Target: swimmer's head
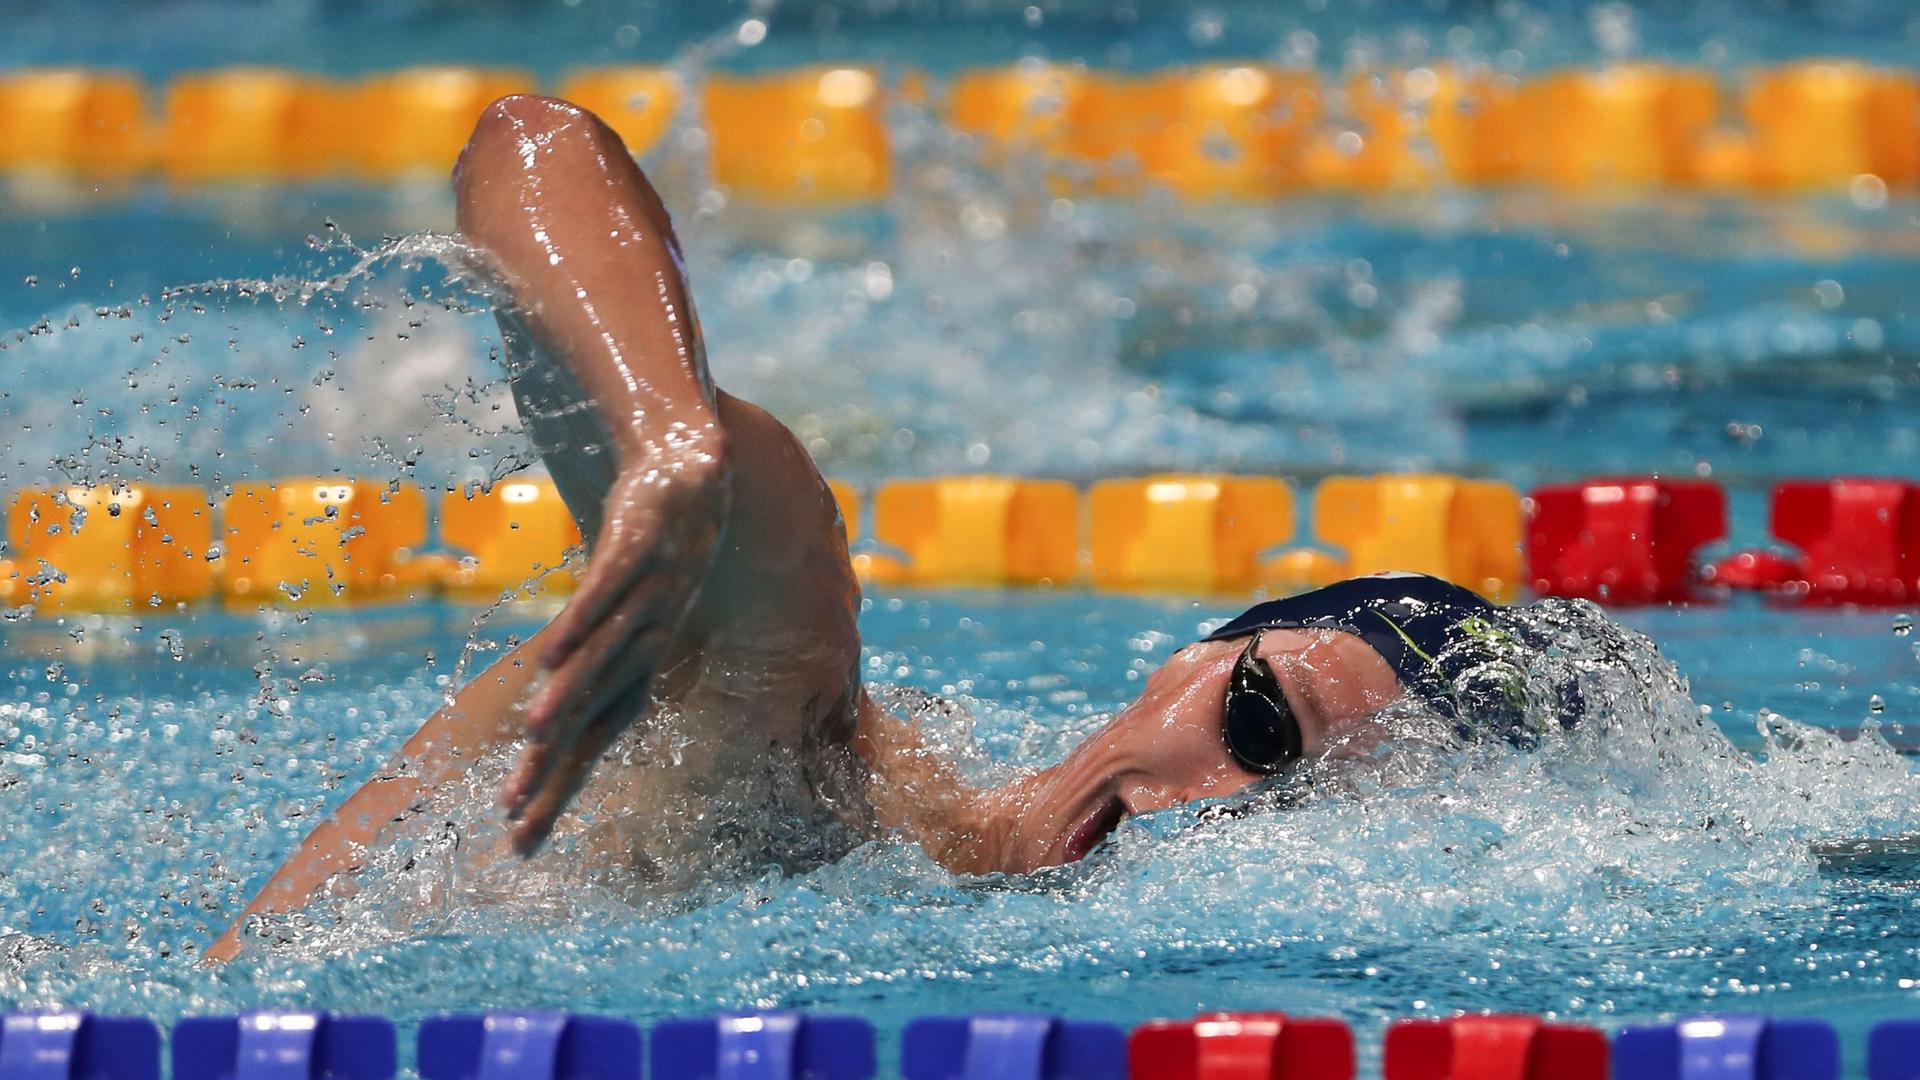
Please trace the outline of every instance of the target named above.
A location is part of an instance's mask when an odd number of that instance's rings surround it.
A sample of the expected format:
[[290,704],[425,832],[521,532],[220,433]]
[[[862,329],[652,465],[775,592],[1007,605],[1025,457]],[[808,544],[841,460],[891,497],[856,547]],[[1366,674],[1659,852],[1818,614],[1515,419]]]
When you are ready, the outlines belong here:
[[1394,575],[1357,579],[1293,598],[1259,605],[1174,656],[1149,678],[1143,694],[1056,766],[1013,787],[1015,814],[1002,833],[1001,864],[1013,872],[1075,861],[1090,852],[1129,816],[1199,800],[1229,797],[1299,761],[1371,752],[1384,735],[1375,714],[1405,693],[1414,693],[1442,713],[1454,717],[1457,704],[1449,695],[1462,651],[1454,647],[1492,607],[1466,590],[1420,575]]
[[[1182,649],[1150,676],[1140,697],[1053,767],[1016,786],[1022,809],[1006,832],[1002,862],[1007,870],[1024,871],[1081,859],[1130,815],[1236,794],[1290,764],[1290,758],[1312,759],[1368,751],[1376,742],[1373,716],[1403,693],[1400,680],[1384,659],[1356,635],[1332,629],[1266,630],[1255,640],[1209,640]],[[1229,697],[1250,692],[1244,684],[1250,670],[1272,677],[1269,686],[1251,689],[1278,691],[1272,706],[1287,714],[1268,721],[1257,698],[1236,703],[1236,720],[1247,728],[1229,744]],[[1287,720],[1297,732],[1297,748],[1285,730]]]

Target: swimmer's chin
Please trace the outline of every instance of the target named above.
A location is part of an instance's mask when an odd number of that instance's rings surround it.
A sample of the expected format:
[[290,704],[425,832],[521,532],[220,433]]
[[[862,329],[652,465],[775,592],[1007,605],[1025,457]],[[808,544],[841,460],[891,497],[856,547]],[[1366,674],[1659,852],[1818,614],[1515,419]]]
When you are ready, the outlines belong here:
[[1124,799],[1116,793],[1111,793],[1087,806],[1031,865],[1016,868],[1016,872],[1031,872],[1051,867],[1077,863],[1101,846],[1133,813]]
[[978,793],[978,797],[952,809],[937,829],[923,829],[919,837],[924,848],[947,870],[964,875],[1025,875],[1082,861],[1137,812],[1111,779],[1079,794],[1063,807],[1056,802],[1060,793],[1056,776],[1045,770]]
[[1131,809],[1119,795],[1115,794],[1096,807],[1067,838],[1063,854],[1067,862],[1079,862],[1106,841],[1132,814]]

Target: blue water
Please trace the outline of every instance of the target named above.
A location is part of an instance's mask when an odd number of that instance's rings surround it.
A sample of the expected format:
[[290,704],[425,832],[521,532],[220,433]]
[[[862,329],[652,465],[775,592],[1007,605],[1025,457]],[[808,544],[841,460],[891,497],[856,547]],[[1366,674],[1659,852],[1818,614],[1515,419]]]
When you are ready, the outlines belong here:
[[[474,890],[453,867],[414,873],[287,949],[208,973],[192,957],[330,803],[364,779],[439,699],[472,629],[475,609],[446,606],[365,609],[275,620],[224,614],[9,624],[0,787],[8,807],[0,904],[0,1001],[176,1014],[273,1002],[380,1010],[408,1020],[444,1008],[525,1004],[599,1009],[643,1018],[716,1007],[794,1005],[862,1011],[890,1031],[918,1011],[1032,1006],[1130,1022],[1205,1008],[1266,1005],[1348,1017],[1370,1038],[1388,1017],[1487,1008],[1543,1012],[1608,1024],[1712,1007],[1826,1016],[1857,1046],[1871,1020],[1914,1011],[1916,865],[1820,870],[1806,852],[1810,839],[1900,831],[1916,823],[1908,763],[1878,738],[1847,744],[1871,714],[1893,724],[1913,712],[1915,646],[1886,613],[1780,613],[1740,606],[1645,613],[1629,620],[1657,635],[1736,745],[1773,758],[1759,767],[1727,741],[1647,717],[1540,755],[1497,752],[1403,775],[1372,795],[1328,794],[1297,809],[1202,828],[1179,816],[1135,822],[1089,864],[1021,882],[957,881],[908,846],[881,843],[796,879],[773,875],[686,911],[626,913],[581,891],[532,888],[526,895],[447,901],[434,890]],[[863,619],[873,677],[960,698],[973,708],[972,753],[984,768],[1046,759],[1131,695],[1144,671],[1223,608],[1217,603],[1090,595],[965,592],[871,597]],[[1819,727],[1767,745],[1755,731],[1767,709]],[[537,627],[537,612],[509,613],[486,622],[483,644]],[[492,809],[479,799],[451,817],[477,833]]]
[[[349,74],[420,63],[478,63],[524,67],[546,76],[576,66],[625,62],[659,63],[684,59],[690,47],[732,39],[742,18],[761,18],[770,30],[759,46],[724,53],[732,66],[785,66],[822,57],[912,64],[936,72],[1033,53],[1121,68],[1257,56],[1336,69],[1351,57],[1400,63],[1433,59],[1490,60],[1528,71],[1622,54],[1737,68],[1766,60],[1844,55],[1897,64],[1910,62],[1915,13],[1900,0],[1702,0],[1654,0],[1628,5],[1553,0],[1492,4],[1471,0],[1375,0],[1349,4],[1317,0],[1281,6],[1253,0],[1215,0],[1211,3],[1087,0],[720,0],[692,5],[666,0],[565,0],[557,5],[497,0],[466,4],[432,0],[287,0],[264,6],[237,0],[201,0],[157,8],[135,0],[87,0],[66,4],[27,1],[14,5],[0,64],[81,63],[130,69],[150,75],[235,63],[288,65]],[[120,32],[133,21],[143,33]]]
[[[1090,864],[1019,882],[958,881],[903,845],[872,844],[817,872],[724,888],[683,909],[625,910],[542,864],[509,889],[447,845],[493,829],[489,791],[453,799],[443,833],[407,839],[417,870],[371,875],[363,894],[283,929],[288,947],[212,973],[193,958],[317,819],[379,765],[491,646],[535,629],[547,611],[430,605],[278,614],[159,610],[116,620],[7,613],[0,648],[0,1004],[76,1004],[159,1016],[281,1002],[384,1011],[406,1019],[453,1006],[566,1005],[646,1018],[717,1007],[789,1005],[858,1010],[891,1030],[919,1011],[1030,1006],[1126,1021],[1243,1005],[1347,1016],[1370,1041],[1388,1017],[1487,1008],[1542,1012],[1606,1024],[1720,1007],[1820,1016],[1839,1022],[1851,1053],[1875,1018],[1920,1013],[1920,867],[1898,858],[1825,867],[1808,852],[1819,841],[1920,832],[1920,657],[1892,611],[1800,611],[1742,603],[1615,613],[1660,646],[1631,642],[1609,664],[1595,724],[1537,753],[1422,751],[1391,767],[1333,775],[1298,808],[1200,828],[1189,815],[1135,822]],[[1920,474],[1920,327],[1909,317],[1920,204],[1652,195],[1619,201],[1460,191],[1203,210],[1168,200],[1060,203],[1030,178],[988,176],[936,118],[902,105],[892,115],[902,179],[886,205],[853,214],[780,219],[704,199],[690,116],[648,161],[676,211],[717,378],[794,426],[829,474],[856,480],[981,469],[1084,479],[1170,467],[1275,472],[1302,483],[1331,472],[1433,467],[1534,484],[1609,470],[1708,476],[1730,485],[1740,545],[1764,540],[1764,487],[1779,475]],[[448,280],[428,231],[451,223],[444,190],[175,191],[151,185],[101,194],[0,191],[0,354],[0,486],[133,475],[206,484],[330,469],[437,485],[503,472],[521,463],[484,299]],[[0,63],[112,60],[151,75],[246,59],[352,73],[431,59],[527,64],[547,78],[576,63],[671,58],[743,66],[911,55],[932,71],[1029,52],[1129,68],[1210,56],[1261,56],[1336,70],[1349,58],[1479,58],[1529,70],[1625,52],[1738,71],[1747,64],[1826,52],[1904,61],[1917,30],[1903,4],[1333,5],[1276,13],[1256,4],[1024,5],[276,5],[264,11],[211,2],[140,10],[147,32],[126,43],[126,5],[25,7],[0,45]],[[981,772],[1044,763],[1130,698],[1146,671],[1234,601],[984,591],[871,595],[863,619],[871,680],[958,698],[972,722],[927,721]],[[772,20],[765,46],[725,46],[750,12]]]

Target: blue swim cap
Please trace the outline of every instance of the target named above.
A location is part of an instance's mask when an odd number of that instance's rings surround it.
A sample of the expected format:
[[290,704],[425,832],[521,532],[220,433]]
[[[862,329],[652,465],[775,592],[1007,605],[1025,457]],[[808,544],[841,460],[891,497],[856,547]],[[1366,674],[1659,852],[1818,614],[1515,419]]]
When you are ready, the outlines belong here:
[[1212,632],[1203,641],[1240,639],[1262,629],[1330,629],[1348,632],[1361,638],[1388,662],[1406,689],[1449,717],[1460,718],[1463,704],[1457,695],[1458,676],[1481,659],[1473,650],[1458,647],[1483,627],[1497,608],[1470,590],[1425,574],[1387,573],[1345,580],[1304,594],[1260,603]]

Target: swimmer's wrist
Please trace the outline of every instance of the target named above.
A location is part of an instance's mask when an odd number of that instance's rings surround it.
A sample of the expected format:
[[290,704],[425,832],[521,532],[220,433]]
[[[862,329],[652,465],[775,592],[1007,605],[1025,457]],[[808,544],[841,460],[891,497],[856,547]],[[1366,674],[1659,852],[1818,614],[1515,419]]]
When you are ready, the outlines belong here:
[[689,480],[724,477],[730,462],[725,432],[710,410],[698,409],[665,421],[643,416],[619,428],[612,442],[621,470],[647,469],[658,471],[663,477],[679,476]]

